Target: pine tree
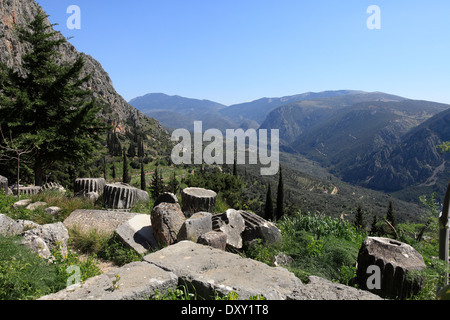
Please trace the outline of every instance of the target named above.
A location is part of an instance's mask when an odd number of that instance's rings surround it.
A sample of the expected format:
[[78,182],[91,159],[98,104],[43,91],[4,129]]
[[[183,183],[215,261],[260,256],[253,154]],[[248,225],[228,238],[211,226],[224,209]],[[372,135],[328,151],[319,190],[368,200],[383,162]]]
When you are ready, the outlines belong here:
[[274,216],[273,200],[272,197],[271,186],[269,182],[266,196],[266,200],[264,214],[264,218],[267,220],[273,220]]
[[282,172],[281,166],[280,165],[279,172],[279,179],[278,186],[277,199],[276,218],[279,221],[284,214],[284,185],[283,181]]
[[123,173],[122,182],[128,184],[130,183],[131,179],[129,175],[128,168],[128,161],[125,149],[124,147],[123,152]]
[[141,168],[141,189],[145,191],[146,189],[146,181],[145,176],[144,165],[142,161],[141,162],[140,164]]
[[89,159],[98,146],[101,134],[106,131],[106,124],[97,118],[100,107],[93,98],[92,92],[80,87],[88,81],[91,76],[81,77],[84,61],[81,55],[74,63],[57,63],[60,57],[57,49],[67,41],[52,29],[53,25],[48,24],[46,16],[41,10],[26,27],[17,27],[18,36],[23,43],[27,44],[29,49],[22,57],[22,64],[19,71],[8,67],[4,64],[0,64],[0,124],[6,132],[11,131],[14,139],[26,145],[35,147],[34,152],[29,155],[29,160],[32,164],[36,186],[42,184],[46,170],[56,162],[65,162],[75,166],[79,166]]
[[396,220],[393,208],[393,204],[391,200],[389,203],[387,214],[386,216],[386,220],[390,222],[393,227],[396,227]]

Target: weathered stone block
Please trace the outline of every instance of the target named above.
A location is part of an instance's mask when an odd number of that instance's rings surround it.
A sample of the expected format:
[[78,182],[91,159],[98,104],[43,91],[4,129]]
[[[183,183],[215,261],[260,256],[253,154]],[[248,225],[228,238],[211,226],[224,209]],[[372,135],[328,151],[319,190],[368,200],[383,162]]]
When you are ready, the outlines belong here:
[[8,194],[8,179],[5,177],[0,175],[0,192],[4,192],[7,196]]
[[227,236],[225,233],[217,231],[211,231],[204,234],[203,234],[198,238],[197,243],[208,246],[225,251],[226,250],[227,240]]
[[45,212],[46,213],[51,215],[55,215],[59,213],[62,209],[58,207],[54,206],[50,206],[52,207],[49,207],[44,210]]
[[12,236],[20,234],[23,232],[23,226],[18,223],[9,217],[3,214],[0,214],[0,236],[4,236],[4,237],[8,236]]
[[[42,225],[30,230],[24,232],[23,244],[28,246],[32,249],[37,249],[39,253],[43,255],[44,258],[49,258],[50,250],[57,248],[60,250],[63,255],[66,255],[68,248],[67,248],[69,236],[67,229],[62,222],[58,222],[58,223]],[[44,242],[49,250],[40,251],[42,244],[42,240]]]
[[[419,292],[425,284],[424,279],[410,279],[406,276],[408,272],[415,270],[421,270],[426,267],[423,258],[414,248],[407,244],[392,239],[376,237],[367,237],[364,241],[360,249],[358,257],[357,279],[360,287],[386,298],[398,298],[403,299]],[[377,266],[380,271],[380,288],[368,289],[367,282],[373,273],[368,271],[370,266]]]
[[27,205],[26,209],[32,211],[33,211],[41,207],[43,207],[47,206],[47,203],[46,202],[42,202],[38,201],[39,202],[31,203],[28,205]]
[[185,188],[182,192],[182,202],[183,210],[188,216],[193,214],[197,212],[213,212],[216,204],[217,193],[213,191],[201,188]]
[[175,203],[166,203],[164,202],[153,208],[151,215],[151,223],[157,241],[163,245],[170,245],[176,242],[178,237],[178,234],[182,226],[186,219],[183,213],[179,204]]
[[64,187],[61,185],[57,183],[53,182],[48,182],[50,183],[47,183],[42,186],[42,190],[44,191],[49,190],[53,190],[58,191],[62,193],[64,193],[66,191]]
[[134,262],[115,269],[103,274],[89,279],[77,286],[72,286],[57,293],[42,297],[38,300],[145,300],[152,297],[157,292],[165,293],[168,289],[175,289],[178,284],[178,279],[175,274],[166,271],[156,266],[146,262]]
[[137,200],[137,189],[127,184],[119,183],[114,184],[108,184],[104,187],[103,202],[106,208],[115,209],[126,209],[124,210],[130,209],[136,204]]
[[115,232],[127,245],[133,249],[139,254],[143,254],[150,250],[154,250],[158,248],[158,245],[154,235],[153,230],[151,223],[150,215],[140,214],[135,216],[119,226],[115,231]]
[[247,211],[239,210],[238,214],[239,212],[244,219],[245,223],[245,229],[242,235],[243,240],[249,242],[256,239],[260,239],[264,242],[271,243],[276,243],[282,240],[281,231],[273,223],[268,221],[254,213]]
[[[43,189],[39,186],[29,186],[25,187],[23,186],[19,186],[19,194],[26,195],[34,195],[39,193]],[[17,189],[15,186],[12,190],[15,195],[17,195]]]
[[196,242],[201,235],[213,230],[212,229],[212,214],[208,212],[198,212],[191,216],[190,218],[186,219],[181,228],[178,235],[178,241],[187,240],[191,241]]
[[32,200],[30,199],[23,199],[18,201],[13,204],[13,208],[16,209],[20,207],[25,207],[32,203]]
[[77,178],[75,181],[74,188],[75,194],[84,195],[90,192],[96,192],[100,195],[102,195],[106,184],[106,182],[104,178]]
[[140,189],[136,189],[137,195],[136,194],[137,198],[136,201],[139,202],[148,202],[150,199],[149,193],[146,191]]
[[119,226],[137,215],[136,213],[119,212],[103,210],[93,210],[79,209],[72,212],[63,222],[68,229],[74,229],[85,234],[89,234],[90,232],[95,231],[107,235],[111,235]]
[[217,231],[221,231],[227,235],[227,244],[237,249],[241,249],[243,245],[242,234],[245,229],[245,223],[244,219],[239,212],[233,209],[229,209],[224,213],[218,215],[214,215],[212,219],[213,223],[212,224],[213,230]]

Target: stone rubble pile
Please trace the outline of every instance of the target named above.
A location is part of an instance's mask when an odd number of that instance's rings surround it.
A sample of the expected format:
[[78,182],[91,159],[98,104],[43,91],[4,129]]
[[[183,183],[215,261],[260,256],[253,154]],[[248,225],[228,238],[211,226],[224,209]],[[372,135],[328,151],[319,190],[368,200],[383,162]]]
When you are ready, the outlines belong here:
[[[281,232],[274,224],[251,212],[231,209],[219,214],[212,214],[216,196],[206,190],[187,190],[181,194],[189,194],[188,211],[184,211],[185,206],[180,205],[176,196],[170,193],[163,193],[156,201],[150,215],[129,212],[130,204],[138,198],[136,188],[122,184],[108,185],[99,180],[82,179],[78,181],[79,191],[85,195],[92,192],[102,194],[103,203],[114,203],[103,210],[75,210],[62,222],[40,226],[30,221],[15,221],[0,213],[0,236],[21,235],[23,244],[35,251],[43,258],[52,259],[51,250],[56,248],[67,254],[68,230],[72,229],[88,234],[94,230],[105,235],[114,235],[143,257],[142,261],[129,264],[88,280],[82,284],[42,298],[46,300],[61,299],[141,299],[151,297],[155,292],[175,288],[180,283],[186,283],[193,287],[199,296],[207,298],[215,294],[225,294],[235,290],[243,300],[261,294],[267,299],[325,299],[329,300],[352,299],[381,299],[381,297],[406,296],[417,289],[417,284],[408,284],[405,275],[410,270],[420,270],[423,266],[423,259],[413,248],[401,243],[381,238],[369,238],[364,241],[358,258],[357,281],[362,289],[370,274],[366,270],[371,264],[380,265],[383,287],[387,292],[361,290],[333,283],[317,277],[310,277],[308,283],[304,284],[290,272],[281,267],[271,267],[256,261],[243,258],[231,252],[237,252],[257,241],[265,243],[276,243],[281,241]],[[13,207],[26,206],[31,209],[35,206],[46,206],[46,203],[32,203],[28,200],[20,200]],[[293,259],[285,255],[277,257],[276,266],[289,264]],[[149,199],[141,192],[139,197],[143,202]],[[50,214],[59,208],[46,208]],[[116,283],[118,274],[122,275],[115,291]],[[400,282],[402,290],[393,291]]]

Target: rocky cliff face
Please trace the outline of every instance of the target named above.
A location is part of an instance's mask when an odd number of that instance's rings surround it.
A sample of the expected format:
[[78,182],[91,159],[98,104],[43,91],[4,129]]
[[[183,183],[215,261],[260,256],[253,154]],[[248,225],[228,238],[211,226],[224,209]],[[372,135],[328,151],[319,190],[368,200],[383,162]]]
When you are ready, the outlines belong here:
[[[91,74],[92,76],[87,85],[92,90],[94,95],[104,106],[103,111],[99,115],[115,127],[118,132],[125,133],[130,127],[135,126],[144,130],[149,133],[149,137],[159,141],[168,137],[166,132],[162,128],[159,122],[146,116],[128,104],[115,90],[112,82],[106,71],[102,68],[101,64],[92,57],[83,53],[78,52],[74,46],[67,42],[60,49],[62,61],[74,61],[78,56],[82,55],[86,64],[82,75]],[[44,10],[33,0],[2,0],[0,3],[0,61],[6,64],[10,67],[15,67],[20,68],[21,62],[21,57],[27,49],[25,44],[20,41],[14,31],[15,26],[25,24],[33,19],[38,10]]]

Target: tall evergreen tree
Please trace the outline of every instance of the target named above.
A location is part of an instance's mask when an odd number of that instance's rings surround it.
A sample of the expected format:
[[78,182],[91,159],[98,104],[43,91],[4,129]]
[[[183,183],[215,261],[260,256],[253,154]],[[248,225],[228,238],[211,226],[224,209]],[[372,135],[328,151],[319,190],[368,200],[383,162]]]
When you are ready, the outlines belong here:
[[376,214],[375,216],[374,214],[373,219],[371,224],[370,235],[373,236],[378,236],[379,232],[379,230],[377,224],[378,222]]
[[101,133],[106,132],[106,124],[98,119],[96,115],[100,111],[100,107],[93,98],[91,91],[82,89],[82,85],[86,83],[91,76],[81,77],[84,61],[81,55],[74,63],[58,63],[60,56],[57,49],[67,41],[52,29],[53,25],[47,24],[47,16],[41,10],[30,23],[23,27],[17,27],[18,36],[23,43],[27,44],[29,49],[22,57],[21,67],[18,71],[8,67],[4,64],[0,64],[0,124],[6,132],[11,131],[15,140],[20,141],[25,145],[34,146],[34,152],[28,156],[34,171],[35,185],[42,185],[44,175],[47,169],[55,163],[64,161],[78,166],[91,156],[97,148]]
[[136,156],[136,147],[134,142],[131,142],[127,152],[128,157],[133,158]]
[[138,154],[137,154],[139,158],[143,158],[145,156],[144,147],[143,137],[140,134],[138,137],[137,147],[138,145]]
[[277,221],[278,219],[279,221],[284,214],[284,184],[282,174],[282,169],[280,165],[279,172],[279,176],[278,187],[277,198],[276,217]]
[[123,152],[123,173],[122,182],[125,183],[129,184],[131,180],[131,177],[129,176],[128,165],[128,161],[126,152],[124,147]]
[[393,209],[393,205],[392,201],[389,201],[388,211],[387,212],[386,216],[386,220],[390,222],[394,228],[395,226],[396,228],[396,221],[395,214]]
[[122,156],[122,147],[119,139],[117,135],[117,132],[114,132],[112,136],[112,151],[111,155],[114,156]]
[[357,210],[356,211],[354,224],[356,228],[363,230],[365,227],[365,225],[363,217],[363,210],[361,206],[358,206]]
[[165,186],[164,188],[164,183],[162,177],[162,173],[159,172],[158,167],[156,167],[155,170],[154,175],[153,175],[150,187],[150,191],[152,195],[152,197],[155,201],[159,196],[160,194],[164,192]]
[[146,189],[146,181],[145,176],[144,165],[142,161],[141,161],[140,165],[141,169],[141,189],[145,191]]
[[175,171],[174,171],[172,176],[168,183],[168,190],[175,195],[176,195],[179,189],[179,183],[176,177],[176,175]]
[[271,186],[269,182],[266,196],[266,200],[264,214],[264,218],[267,220],[273,220],[274,216],[273,217],[274,213],[273,201],[272,197]]

